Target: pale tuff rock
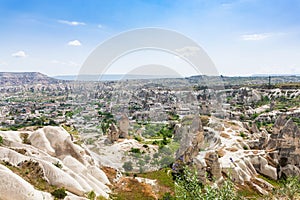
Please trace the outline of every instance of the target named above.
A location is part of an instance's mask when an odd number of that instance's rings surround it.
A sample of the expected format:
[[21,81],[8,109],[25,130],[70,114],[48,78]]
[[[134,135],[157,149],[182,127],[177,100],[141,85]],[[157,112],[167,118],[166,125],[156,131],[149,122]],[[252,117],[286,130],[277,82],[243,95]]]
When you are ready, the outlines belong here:
[[183,157],[183,161],[187,163],[191,162],[197,155],[204,144],[204,138],[202,124],[199,116],[197,115],[193,118],[192,123],[189,127],[185,126],[180,127],[177,131],[178,132],[182,132],[178,134],[182,136],[180,143],[180,147],[176,153],[177,158],[182,157]]
[[112,123],[107,131],[107,139],[108,143],[113,143],[119,139],[120,133],[119,135],[119,130],[115,124],[113,123]]
[[[87,192],[94,191],[98,195],[108,198],[111,191],[105,184],[111,184],[104,173],[95,162],[94,158],[87,154],[85,149],[72,143],[70,135],[62,127],[45,127],[36,131],[27,133],[29,134],[28,140],[33,145],[23,144],[18,132],[14,132],[10,135],[0,130],[0,135],[11,145],[10,149],[4,146],[0,147],[0,160],[4,161],[16,167],[21,167],[28,161],[33,163],[37,163],[41,170],[39,175],[50,184],[59,187],[57,188],[64,187],[67,191],[72,193],[72,195],[68,195],[67,199],[81,199]],[[4,177],[8,181],[7,185],[14,184],[10,187],[14,188],[14,191],[18,191],[13,186],[23,189],[18,192],[12,195],[21,195],[11,199],[43,199],[43,194],[46,199],[53,199],[50,194],[34,190],[32,186],[20,177],[9,170],[11,174],[8,174],[5,170],[6,176],[1,175],[0,179]],[[6,199],[6,196],[11,193],[8,189],[4,188],[0,190],[0,199]],[[28,197],[22,193],[23,191],[31,195],[35,195],[37,198]],[[0,173],[3,173],[3,169],[7,168],[0,164]],[[16,179],[15,182],[10,182],[8,175],[10,176],[13,174],[11,179]],[[61,167],[58,167],[53,164],[58,163]],[[22,152],[22,154],[17,152]],[[48,196],[51,198],[46,198]]]
[[[277,171],[273,164],[274,162],[269,163],[270,159],[267,152],[263,150],[250,150],[246,140],[240,136],[241,132],[252,137],[258,137],[251,134],[250,133],[241,122],[221,120],[214,117],[210,118],[208,126],[204,127],[205,132],[196,116],[190,126],[186,125],[178,126],[176,131],[178,135],[182,135],[181,146],[177,153],[178,159],[174,167],[180,166],[181,162],[192,164],[197,170],[198,179],[203,183],[210,181],[216,181],[217,184],[222,182],[223,178],[223,174],[231,178],[233,182],[239,185],[247,185],[262,194],[267,194],[273,187],[265,181],[257,177],[258,172],[276,180],[277,178]],[[264,145],[268,139],[267,133],[263,133],[265,138]],[[259,129],[255,130],[257,135],[260,134]]]
[[272,180],[277,180],[277,172],[276,168],[269,165],[267,159],[264,158],[260,156],[258,157],[253,157],[251,160],[251,162],[257,171],[262,174],[268,177],[274,179]]
[[127,138],[128,136],[129,122],[129,118],[124,114],[123,114],[119,122],[119,133],[120,131],[119,136],[121,138]]
[[49,141],[45,135],[42,129],[39,129],[31,134],[29,138],[28,138],[32,145],[47,153],[52,156],[55,156],[55,151],[52,147]]
[[0,196],[1,200],[10,200],[12,199],[25,200],[40,199],[51,200],[54,198],[48,193],[36,190],[32,185],[14,173],[4,166],[0,164]]
[[193,163],[197,171],[197,177],[201,183],[205,184],[206,182],[206,167],[207,167],[203,157],[204,156],[206,155],[204,154],[201,156],[198,155],[194,160],[193,158]]
[[124,114],[123,114],[118,123],[118,127],[116,124],[112,123],[108,129],[106,135],[107,133],[107,141],[110,145],[111,144],[115,142],[118,141],[119,138],[128,138],[129,122],[129,118]]
[[222,175],[221,172],[221,168],[217,153],[214,151],[210,152],[207,152],[205,156],[205,160],[207,167],[207,172],[209,172],[212,176],[213,177],[217,179],[215,180],[219,180],[220,179]]
[[277,177],[279,178],[283,176],[287,176],[300,175],[300,168],[299,170],[300,162],[300,130],[296,124],[291,119],[287,120],[285,116],[280,116],[276,121],[274,125],[273,133],[272,133],[268,143],[267,149],[275,151],[271,155],[272,157],[278,165],[279,172]]

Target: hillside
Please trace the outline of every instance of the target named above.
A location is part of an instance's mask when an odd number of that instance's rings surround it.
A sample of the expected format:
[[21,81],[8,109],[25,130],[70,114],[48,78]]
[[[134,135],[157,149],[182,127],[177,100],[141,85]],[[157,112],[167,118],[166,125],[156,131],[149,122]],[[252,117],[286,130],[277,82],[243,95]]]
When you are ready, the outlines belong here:
[[4,86],[8,86],[12,85],[17,86],[15,85],[34,84],[53,84],[63,82],[62,80],[58,80],[47,76],[47,75],[37,72],[0,72],[0,85]]

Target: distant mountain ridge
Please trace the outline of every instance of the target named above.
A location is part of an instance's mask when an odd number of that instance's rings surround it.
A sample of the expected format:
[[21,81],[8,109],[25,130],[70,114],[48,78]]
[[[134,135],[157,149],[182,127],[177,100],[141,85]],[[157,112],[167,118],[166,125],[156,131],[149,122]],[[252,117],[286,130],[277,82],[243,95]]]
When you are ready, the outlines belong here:
[[63,82],[63,80],[58,80],[54,78],[52,78],[46,75],[39,72],[0,72],[0,85],[16,85],[33,84],[52,84],[56,83]]
[[[213,76],[199,75],[187,77],[180,77],[161,75],[147,75],[125,74],[114,74],[94,75],[63,75],[50,77],[46,75],[39,72],[0,72],[0,86],[11,86],[31,84],[45,84],[43,85],[52,84],[70,82],[79,80],[80,81],[109,81],[130,80],[149,79],[147,80],[163,79],[182,78],[187,80],[191,83],[196,84],[210,83],[213,84],[218,83],[226,85],[236,85],[261,84],[268,84],[269,79],[269,75],[235,76]],[[281,83],[288,82],[300,82],[300,76],[296,75],[271,75],[271,84]]]
[[182,77],[169,75],[149,75],[129,74],[113,74],[95,75],[91,75],[85,74],[87,75],[63,75],[53,76],[53,78],[61,80],[68,80],[73,81],[77,80],[92,81],[113,81],[124,80],[143,79],[153,79],[172,78],[184,78]]

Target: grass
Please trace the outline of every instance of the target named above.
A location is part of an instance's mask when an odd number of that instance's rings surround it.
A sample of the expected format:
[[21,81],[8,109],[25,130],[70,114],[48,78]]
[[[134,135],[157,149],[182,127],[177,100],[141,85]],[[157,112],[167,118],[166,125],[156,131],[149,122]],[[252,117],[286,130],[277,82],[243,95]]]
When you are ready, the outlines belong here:
[[138,180],[137,180],[133,178],[124,178],[113,188],[113,192],[110,197],[115,200],[142,200],[140,199],[147,200],[154,200],[156,199],[152,192],[152,190],[151,186],[148,185],[143,183],[139,183]]
[[[152,200],[157,199],[157,197],[161,200],[166,193],[174,194],[174,182],[171,173],[167,172],[172,169],[168,168],[164,168],[157,171],[136,174],[128,173],[126,174],[130,177],[126,177],[113,188],[113,195],[110,196],[114,199],[121,200],[128,200],[126,199],[135,200],[141,200],[139,199]],[[157,185],[159,189],[158,193],[149,185],[143,183],[139,183],[136,179],[131,177],[134,177],[140,177],[150,179],[157,180]]]
[[168,171],[172,169],[169,168],[162,168],[164,169],[159,169],[161,170],[146,173],[138,174],[139,178],[140,177],[151,179],[156,179],[159,185],[172,188],[174,187],[174,182],[171,174],[168,174]]
[[262,175],[258,175],[258,178],[260,178],[264,180],[269,183],[276,188],[283,186],[282,185],[280,181],[278,181],[274,180]]

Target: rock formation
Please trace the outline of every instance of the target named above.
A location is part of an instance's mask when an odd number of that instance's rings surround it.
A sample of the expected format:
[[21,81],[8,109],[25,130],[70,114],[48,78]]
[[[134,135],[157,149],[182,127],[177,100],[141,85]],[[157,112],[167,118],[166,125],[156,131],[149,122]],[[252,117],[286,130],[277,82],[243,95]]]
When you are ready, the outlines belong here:
[[113,143],[119,139],[120,134],[119,130],[115,124],[113,123],[112,123],[107,131],[107,139],[108,143],[111,143],[109,144]]
[[177,132],[179,132],[178,135],[181,135],[180,147],[176,153],[176,157],[178,158],[182,158],[183,162],[188,163],[192,162],[193,158],[195,158],[204,144],[204,140],[203,129],[201,121],[199,116],[197,115],[193,118],[192,123],[189,127],[183,126],[178,129]]
[[128,117],[124,114],[123,114],[119,122],[119,133],[120,131],[119,136],[121,138],[126,138],[128,137],[129,121]]
[[8,133],[4,131],[0,131],[0,135],[4,141],[4,145],[0,147],[0,161],[3,161],[0,165],[0,182],[6,184],[0,184],[0,199],[54,199],[49,193],[34,189],[34,182],[28,182],[23,179],[22,175],[17,175],[10,170],[10,166],[14,169],[25,170],[29,170],[31,176],[36,176],[45,181],[45,184],[52,185],[58,188],[65,188],[71,195],[66,199],[76,199],[84,197],[87,192],[93,191],[98,195],[108,198],[110,190],[106,184],[111,184],[103,171],[101,171],[98,161],[91,157],[83,147],[73,144],[70,135],[61,127],[45,127],[33,132],[25,132],[29,135],[28,140],[32,145],[24,144],[20,136],[24,134],[17,131],[11,131]]
[[267,150],[274,150],[271,155],[273,159],[277,162],[278,166],[278,178],[297,175],[300,175],[300,169],[299,171],[300,163],[300,130],[296,123],[294,123],[291,118],[287,120],[285,116],[280,116],[276,121],[274,125],[273,132],[268,142]]

